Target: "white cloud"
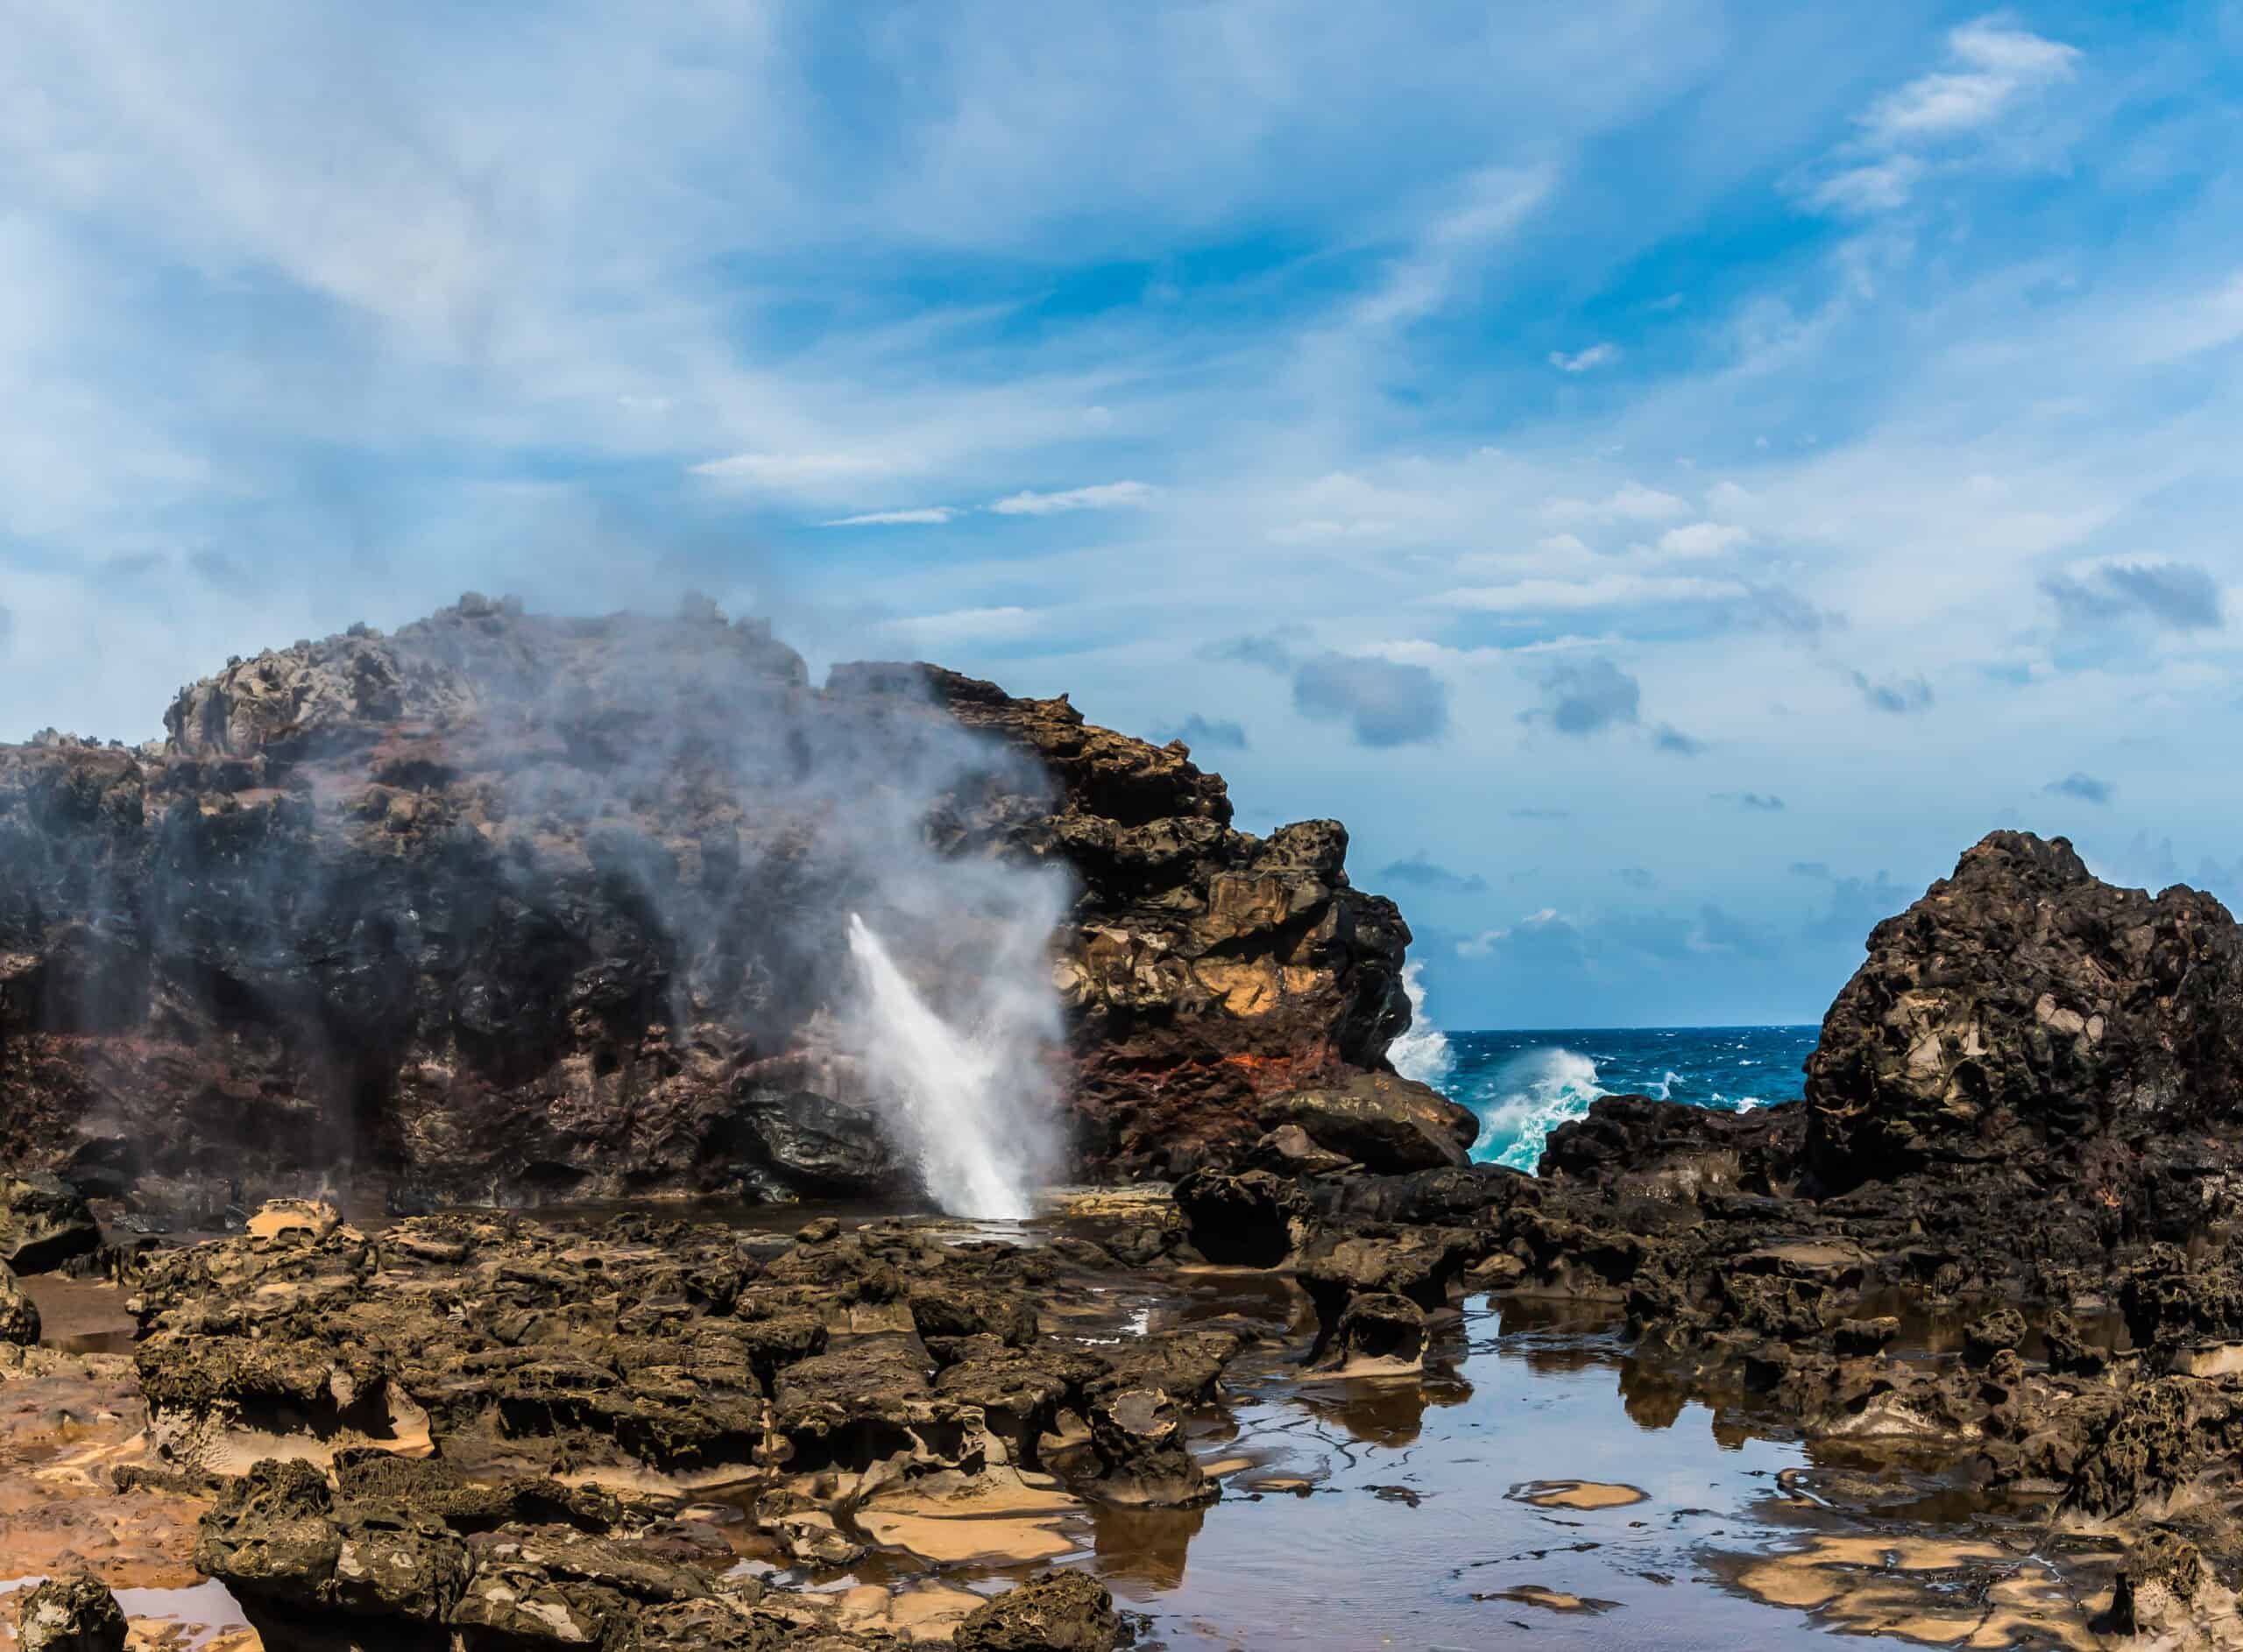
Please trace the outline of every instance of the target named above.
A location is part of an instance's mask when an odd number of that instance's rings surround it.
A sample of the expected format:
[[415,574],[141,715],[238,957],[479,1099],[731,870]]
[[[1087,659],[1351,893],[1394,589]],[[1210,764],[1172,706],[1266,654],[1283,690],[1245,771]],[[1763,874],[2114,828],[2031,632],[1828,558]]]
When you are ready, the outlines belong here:
[[824,521],[819,526],[832,527],[945,524],[950,521],[959,513],[952,506],[927,506],[862,513]]
[[1952,30],[1946,39],[1952,67],[1924,74],[1878,99],[1857,120],[1860,136],[1831,156],[1827,174],[1804,187],[1807,204],[1827,212],[1864,218],[1906,207],[1933,168],[1932,157],[1943,157],[1949,166],[1969,155],[1964,141],[1977,138],[1981,150],[1990,145],[1992,130],[2027,110],[2038,95],[2074,78],[2083,54],[2075,47],[2033,34],[1992,16]]
[[1052,492],[1022,491],[993,502],[987,509],[1001,515],[1040,515],[1141,505],[1150,501],[1158,491],[1140,481],[1125,480]]
[[883,475],[895,468],[892,461],[880,455],[859,452],[745,452],[691,465],[691,473],[715,480],[783,490],[810,488]]
[[1978,130],[1996,121],[2020,97],[2072,78],[2081,54],[2077,48],[2041,38],[1990,17],[1953,30],[1948,37],[1950,53],[1964,67],[1926,74],[1878,101],[1861,119],[1871,140],[1888,147],[1936,140]]
[[1616,572],[1581,581],[1529,579],[1505,585],[1460,588],[1441,592],[1431,600],[1442,605],[1488,612],[1521,612],[1586,609],[1659,603],[1731,598],[1745,595],[1745,588],[1737,582],[1684,576],[1657,576]]
[[1567,920],[1554,907],[1544,907],[1520,919],[1515,925],[1486,930],[1456,943],[1456,952],[1461,957],[1481,957],[1489,956],[1497,946],[1511,939],[1519,930],[1536,931],[1567,923]]
[[1567,374],[1578,374],[1610,364],[1619,358],[1621,352],[1616,345],[1609,342],[1600,342],[1572,355],[1553,350],[1548,358],[1553,366]]
[[1699,559],[1720,555],[1749,541],[1751,535],[1746,529],[1734,525],[1703,521],[1668,530],[1657,540],[1657,550],[1661,555],[1676,559]]
[[1021,606],[999,606],[961,610],[884,621],[879,627],[882,632],[916,647],[933,649],[970,644],[986,644],[1016,640],[1031,634],[1045,617]]
[[1553,521],[1610,520],[1649,523],[1688,514],[1690,507],[1683,498],[1630,480],[1601,502],[1590,503],[1571,498],[1553,499],[1545,508],[1545,515]]
[[1839,172],[1814,187],[1808,197],[1814,205],[1829,211],[1864,215],[1895,209],[1906,204],[1924,171],[1923,164],[1912,155],[1895,155]]

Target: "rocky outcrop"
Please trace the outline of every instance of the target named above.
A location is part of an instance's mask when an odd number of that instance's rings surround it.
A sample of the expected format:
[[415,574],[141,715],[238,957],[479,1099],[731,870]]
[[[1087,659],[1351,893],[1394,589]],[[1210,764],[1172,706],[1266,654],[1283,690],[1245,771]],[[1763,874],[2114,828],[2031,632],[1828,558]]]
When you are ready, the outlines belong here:
[[1825,1186],[1842,1188],[1935,1163],[1990,1164],[2100,1135],[2121,1140],[2230,1127],[2243,1112],[2243,933],[2217,900],[2180,886],[2154,897],[2095,879],[2066,841],[2006,831],[1989,835],[1908,910],[1879,924],[1869,938],[1869,957],[1833,1004],[1808,1070],[1808,1161]]
[[45,1580],[25,1594],[18,1606],[17,1643],[19,1652],[123,1652],[128,1639],[128,1622],[114,1594],[96,1578],[83,1572]]
[[977,1609],[960,1624],[952,1643],[959,1652],[1112,1652],[1123,1642],[1122,1625],[1106,1587],[1081,1571],[1051,1571],[1037,1575]]
[[1067,1006],[1064,1075],[1081,1161],[1093,1171],[1173,1173],[1250,1149],[1269,1098],[1371,1071],[1409,1014],[1398,977],[1408,932],[1391,904],[1349,886],[1341,827],[1313,821],[1260,838],[1234,830],[1226,787],[1178,744],[1158,746],[1089,724],[1065,699],[1028,700],[931,667],[843,666],[821,689],[768,628],[694,605],[676,620],[541,618],[473,595],[390,636],[364,629],[234,661],[174,701],[162,743],[134,750],[51,735],[0,753],[0,1161],[55,1169],[103,1193],[161,1185],[216,1207],[348,1168],[435,1198],[537,1199],[670,1190],[864,1195],[898,1189],[912,1170],[874,1128],[876,1081],[852,1059],[838,1021],[849,911],[884,913],[920,985],[936,998],[987,966],[995,907],[1057,924],[1049,964]]
[[86,1198],[52,1174],[28,1173],[0,1175],[0,1263],[18,1273],[44,1273],[100,1248],[100,1229]]
[[[1267,1099],[1380,1068],[1387,1045],[1409,1024],[1400,972],[1410,933],[1392,901],[1354,889],[1344,869],[1348,834],[1336,820],[1283,826],[1264,840],[1235,831],[1224,781],[1195,767],[1180,741],[1160,747],[1090,724],[1065,700],[1012,700],[992,684],[921,667],[935,698],[962,723],[1027,749],[1062,787],[1057,809],[1026,823],[1025,838],[1037,852],[1063,857],[1082,885],[1074,933],[1057,971],[1075,1017],[1073,1093],[1092,1133],[1091,1156],[1129,1172],[1169,1174],[1237,1157],[1256,1138],[1257,1108]],[[896,688],[895,667],[841,667],[830,686],[834,692]]]
[[1274,1099],[1261,1110],[1260,1119],[1274,1131],[1294,1126],[1317,1147],[1378,1173],[1403,1173],[1466,1165],[1481,1126],[1476,1115],[1427,1086],[1386,1072],[1360,1074],[1327,1086],[1294,1091]]

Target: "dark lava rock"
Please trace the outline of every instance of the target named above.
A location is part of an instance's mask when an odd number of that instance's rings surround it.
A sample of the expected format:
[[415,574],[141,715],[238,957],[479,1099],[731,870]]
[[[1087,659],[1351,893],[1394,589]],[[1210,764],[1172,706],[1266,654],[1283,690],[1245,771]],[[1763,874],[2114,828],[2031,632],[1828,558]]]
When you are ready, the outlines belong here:
[[1840,1188],[1937,1161],[1989,1163],[2110,1127],[2167,1135],[2229,1126],[2243,1112],[2243,935],[2218,900],[2180,886],[2155,897],[2095,879],[2066,841],[2004,830],[1986,837],[1907,912],[1879,923],[1868,940],[1869,957],[1832,1005],[1808,1070],[1808,1161],[1825,1185]]
[[1234,1175],[1199,1169],[1185,1176],[1173,1192],[1192,1246],[1212,1264],[1267,1268],[1278,1267],[1294,1253],[1305,1239],[1310,1225],[1310,1201],[1296,1183],[1263,1169]]
[[1041,1572],[978,1608],[959,1625],[952,1643],[959,1652],[1112,1652],[1123,1642],[1123,1627],[1107,1588],[1083,1571],[1069,1570]]
[[1313,1364],[1320,1369],[1339,1371],[1362,1360],[1399,1370],[1421,1364],[1426,1343],[1426,1311],[1408,1298],[1389,1293],[1375,1292],[1354,1296],[1347,1304]]
[[2189,1623],[2204,1575],[2204,1558],[2195,1544],[2178,1534],[2161,1528],[2152,1529],[2129,1549],[2120,1567],[2109,1615],[2109,1627],[2117,1634],[2130,1635],[2175,1634]]
[[0,1343],[28,1346],[39,1342],[42,1330],[41,1317],[36,1305],[24,1291],[13,1273],[4,1265],[0,1265]]
[[1338,1084],[1292,1092],[1270,1102],[1260,1111],[1260,1121],[1274,1131],[1287,1126],[1297,1126],[1317,1146],[1360,1163],[1375,1173],[1402,1173],[1465,1164],[1480,1127],[1476,1115],[1427,1086],[1389,1073],[1356,1075]]
[[1426,1310],[1447,1307],[1452,1287],[1482,1246],[1472,1238],[1447,1229],[1373,1225],[1355,1233],[1327,1235],[1317,1241],[1298,1273],[1325,1324],[1335,1325],[1348,1302],[1360,1295],[1376,1293],[1403,1296]]
[[2182,1341],[2243,1338],[2243,1273],[2225,1259],[2197,1261],[2174,1245],[2153,1245],[2140,1261],[2120,1275],[2118,1301],[2133,1341],[2140,1347],[2170,1346]]
[[2206,1453],[2225,1454],[2242,1433],[2228,1397],[2209,1385],[2183,1377],[2164,1377],[2133,1386],[2096,1432],[2065,1493],[2064,1504],[2092,1517],[2113,1517],[2168,1496],[2196,1472]]
[[1213,1501],[1220,1496],[1220,1485],[1207,1477],[1187,1447],[1182,1408],[1167,1391],[1154,1387],[1129,1387],[1101,1395],[1092,1406],[1089,1415],[1093,1451],[1097,1465],[1095,1477],[1081,1488],[1103,1500],[1131,1507],[1185,1507]]
[[93,1576],[81,1572],[46,1579],[22,1597],[18,1608],[17,1647],[19,1652],[123,1652],[128,1638],[128,1622],[114,1594]]
[[1995,1310],[1968,1324],[1964,1331],[1964,1356],[1966,1364],[1981,1369],[1990,1365],[1999,1354],[2017,1350],[2025,1339],[2027,1328],[2021,1312],[2011,1306]]
[[2100,1374],[2109,1365],[2109,1355],[2105,1350],[2089,1344],[2071,1317],[2059,1310],[2050,1311],[2043,1333],[2048,1369],[2059,1374],[2093,1376]]
[[1840,1322],[1834,1332],[1834,1345],[1836,1352],[1842,1358],[1863,1358],[1877,1354],[1899,1336],[1901,1327],[1899,1318],[1888,1316],[1867,1319],[1849,1319]]
[[1583,1117],[1563,1123],[1551,1133],[1538,1168],[1539,1176],[1614,1190],[1631,1197],[1689,1201],[1704,1193],[1739,1190],[1765,1194],[1794,1182],[1807,1121],[1802,1110],[1788,1104],[1733,1113],[1636,1095],[1599,1097]]
[[[844,665],[813,688],[801,658],[754,620],[727,624],[704,604],[675,619],[545,618],[473,595],[387,636],[367,629],[238,660],[178,695],[161,746],[129,749],[54,735],[0,750],[0,1158],[28,1167],[79,1167],[111,1197],[151,1181],[238,1178],[251,1202],[329,1172],[340,1155],[435,1200],[544,1202],[663,1191],[860,1193],[893,1188],[904,1168],[868,1122],[872,1079],[834,1043],[828,1008],[846,980],[846,904],[905,855],[984,878],[992,864],[1066,867],[1074,886],[1056,947],[1081,1151],[1101,1169],[1162,1176],[1243,1156],[1269,1098],[1374,1073],[1410,1014],[1399,977],[1410,933],[1392,903],[1350,885],[1341,826],[1306,821],[1260,837],[1234,830],[1228,788],[1176,742],[1162,746],[1090,724],[1064,698],[1030,700],[928,665]],[[945,934],[912,937],[918,963],[977,953],[967,914]]]
[[72,1186],[53,1175],[26,1172],[0,1175],[0,1262],[21,1274],[52,1271],[71,1260],[96,1251],[102,1243],[99,1227],[88,1203]]

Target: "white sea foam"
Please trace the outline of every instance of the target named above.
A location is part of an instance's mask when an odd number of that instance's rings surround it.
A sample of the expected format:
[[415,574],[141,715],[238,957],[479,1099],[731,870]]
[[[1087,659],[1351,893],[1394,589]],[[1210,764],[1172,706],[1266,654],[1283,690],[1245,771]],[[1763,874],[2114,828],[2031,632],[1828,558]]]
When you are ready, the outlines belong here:
[[1539,1163],[1548,1133],[1560,1124],[1585,1116],[1594,1100],[1610,1092],[1600,1084],[1596,1063],[1588,1055],[1554,1045],[1522,1051],[1500,1065],[1481,1091],[1478,1106],[1483,1126],[1473,1156],[1530,1171]]
[[1057,1162],[1057,1107],[1041,1059],[1059,1036],[1058,1013],[1046,971],[1040,980],[1017,959],[992,959],[990,968],[967,983],[961,1024],[947,1021],[915,988],[877,935],[853,913],[847,937],[861,992],[852,1032],[872,1087],[897,1144],[914,1155],[929,1193],[946,1212],[969,1218],[1017,1221],[1032,1214],[1034,1196]]
[[1426,1010],[1426,996],[1421,979],[1422,964],[1412,961],[1404,967],[1403,984],[1412,1013],[1410,1027],[1389,1045],[1388,1060],[1401,1077],[1438,1087],[1449,1078],[1454,1068],[1454,1054],[1445,1034],[1433,1021]]

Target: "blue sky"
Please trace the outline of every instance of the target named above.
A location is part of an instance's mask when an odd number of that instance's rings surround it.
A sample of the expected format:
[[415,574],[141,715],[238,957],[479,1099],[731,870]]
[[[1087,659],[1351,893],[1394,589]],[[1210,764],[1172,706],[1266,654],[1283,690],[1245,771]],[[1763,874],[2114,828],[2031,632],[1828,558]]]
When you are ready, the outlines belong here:
[[1404,901],[1439,1019],[1459,1027],[1815,1019],[1859,957],[1862,936],[1996,824],[2069,834],[2106,876],[2243,895],[2237,631],[2243,491],[2243,6],[1809,6],[1594,0],[1563,7],[1237,4],[544,6],[237,4],[222,27],[190,8],[33,0],[12,11],[0,120],[0,736],[46,724],[143,738],[173,688],[238,651],[417,614],[472,586],[560,611],[670,605],[689,587],[777,621],[812,659],[926,656],[1157,738],[1180,732],[1231,780],[1246,827],[1334,814],[1354,829],[1358,880]]

